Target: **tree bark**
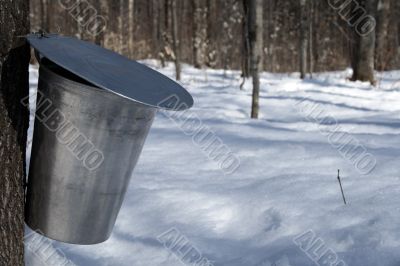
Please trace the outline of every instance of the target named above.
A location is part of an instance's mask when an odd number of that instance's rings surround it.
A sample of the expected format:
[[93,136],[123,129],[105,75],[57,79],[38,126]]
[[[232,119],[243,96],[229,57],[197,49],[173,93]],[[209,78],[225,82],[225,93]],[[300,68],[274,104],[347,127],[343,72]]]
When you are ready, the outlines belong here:
[[[216,31],[212,29],[215,28],[215,24],[216,18],[218,15],[217,5],[217,1],[213,0],[207,0],[207,39],[208,41],[206,55],[206,66],[209,67],[215,67],[217,63],[217,48],[216,50],[217,45],[215,41]],[[214,39],[214,41],[210,40]]]
[[[374,75],[375,47],[375,26],[372,30],[365,34],[361,34],[358,32],[355,34],[356,38],[354,53],[353,64],[353,74],[352,81],[368,81],[375,86],[376,83]],[[365,9],[368,15],[374,16],[376,8],[376,0],[364,0],[359,2]]]
[[206,0],[192,0],[193,10],[193,42],[194,64],[195,68],[201,68],[205,65],[206,61],[207,45],[207,26],[208,8]]
[[248,1],[244,0],[243,1],[243,10],[244,14],[242,24],[243,37],[242,66],[242,73],[243,81],[240,87],[242,90],[246,77],[247,79],[250,75],[250,52],[249,25],[249,5]]
[[309,10],[310,10],[309,15],[309,29],[308,36],[309,34],[308,43],[308,48],[309,54],[308,52],[309,64],[309,73],[311,80],[313,77],[313,68],[314,63],[313,50],[313,33],[314,13],[314,0],[309,0],[310,5]]
[[388,39],[388,29],[390,14],[390,4],[391,0],[378,0],[378,6],[377,15],[378,21],[376,33],[376,42],[375,57],[375,61],[376,69],[380,71],[384,71],[386,67],[388,59],[386,55],[387,51],[385,48],[385,44]]
[[244,0],[245,8],[247,15],[248,36],[247,36],[250,49],[250,70],[253,82],[252,107],[251,114],[251,118],[257,119],[259,115],[259,99],[260,85],[259,72],[262,68],[263,56],[263,0]]
[[[101,2],[104,2],[101,0],[95,0],[93,4],[93,5],[97,12],[96,22],[95,23],[95,27],[96,31],[98,31],[101,24],[101,22],[100,20],[103,15],[103,10]],[[94,40],[97,45],[101,45],[103,41],[104,37],[103,31],[99,32],[96,32],[98,33],[94,36]]]
[[[74,18],[74,19],[76,22],[76,34],[77,38],[82,39],[83,37],[83,30],[81,22],[78,16],[78,19]],[[76,13],[79,17],[82,12],[81,7],[81,0],[76,0]]]
[[171,0],[172,30],[173,48],[174,56],[174,60],[176,71],[176,80],[180,80],[181,78],[181,72],[180,51],[180,45],[178,29],[178,25],[177,6],[177,0]]
[[299,52],[300,74],[300,78],[303,79],[305,78],[307,69],[307,41],[308,43],[307,36],[307,26],[308,28],[307,19],[307,0],[300,0],[300,33]]
[[29,8],[28,1],[22,0],[1,0],[0,5],[0,26],[0,67],[0,182],[0,265],[24,265],[24,192],[23,183],[25,175],[25,155],[27,131],[29,120],[29,111],[20,103],[21,99],[27,96],[29,89],[28,66],[30,57],[29,48],[24,39],[16,36],[29,34]]
[[152,25],[152,42],[154,51],[157,58],[160,50],[160,41],[159,22],[160,18],[159,11],[159,4],[160,4],[158,0],[152,0]]
[[134,53],[133,40],[134,42],[134,9],[135,5],[134,0],[129,0],[128,9],[128,27],[129,35],[128,33],[129,38],[128,43],[129,41],[129,54],[132,56]]
[[46,0],[40,0],[40,27],[42,30],[46,30],[47,26],[46,25],[46,15],[45,11],[46,5]]
[[119,39],[119,43],[120,53],[123,54],[126,52],[126,48],[125,35],[125,24],[124,24],[126,17],[125,18],[124,0],[119,0],[119,8],[118,25]]
[[46,0],[46,26],[45,31],[47,32],[51,32],[53,30],[51,26],[52,26],[52,19],[54,22],[52,15],[53,17],[53,1],[49,0]]

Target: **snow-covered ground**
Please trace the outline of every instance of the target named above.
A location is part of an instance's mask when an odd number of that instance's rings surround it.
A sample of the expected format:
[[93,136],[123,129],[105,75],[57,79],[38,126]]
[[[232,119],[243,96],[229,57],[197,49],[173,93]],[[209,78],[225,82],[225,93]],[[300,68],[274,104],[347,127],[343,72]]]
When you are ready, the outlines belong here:
[[[219,162],[206,155],[205,148],[182,131],[183,124],[159,112],[152,128],[131,182],[112,236],[106,243],[90,246],[69,245],[52,241],[48,250],[56,250],[59,261],[71,260],[68,265],[101,266],[106,265],[147,266],[203,265],[185,257],[184,252],[163,242],[164,236],[181,236],[189,246],[200,252],[204,262],[217,266],[306,266],[311,265],[400,266],[400,71],[378,73],[380,84],[376,88],[364,83],[354,83],[346,80],[350,75],[349,71],[316,74],[313,79],[300,81],[297,74],[279,74],[261,73],[260,120],[251,120],[249,116],[251,101],[251,81],[246,82],[244,91],[239,89],[240,73],[236,71],[200,70],[184,65],[182,83],[194,96],[195,106],[183,115],[191,121],[199,118],[214,136],[219,138],[240,161],[240,166],[230,175],[219,168]],[[32,250],[27,247],[27,265],[47,265]],[[144,62],[169,76],[175,76],[172,64],[161,70],[153,60]],[[348,204],[344,206],[337,178],[337,169],[341,169],[343,187]],[[37,86],[37,69],[31,67],[31,90]],[[357,155],[366,158],[363,162],[357,161]]]

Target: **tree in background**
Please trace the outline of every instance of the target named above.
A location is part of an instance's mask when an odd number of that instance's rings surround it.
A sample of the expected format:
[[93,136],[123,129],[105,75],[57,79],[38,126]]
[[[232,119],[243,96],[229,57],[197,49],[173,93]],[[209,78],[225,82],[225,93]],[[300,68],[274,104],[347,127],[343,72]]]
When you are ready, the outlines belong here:
[[181,78],[181,59],[180,55],[181,51],[179,34],[178,30],[179,28],[178,23],[178,19],[177,8],[178,10],[177,1],[179,0],[171,0],[171,7],[172,27],[172,31],[173,51],[173,57],[175,65],[176,73],[176,80],[180,80]]
[[375,60],[375,66],[378,71],[382,71],[386,69],[386,65],[388,60],[386,51],[387,49],[386,41],[388,38],[388,29],[390,17],[390,12],[391,0],[378,0],[377,11],[377,22],[376,37]]
[[0,0],[0,7],[0,120],[0,233],[0,265],[24,265],[24,192],[23,183],[25,176],[25,155],[27,135],[27,130],[29,123],[29,111],[20,103],[21,99],[27,96],[29,91],[29,80],[28,67],[30,56],[30,50],[24,39],[17,36],[29,34],[29,6],[26,0]]
[[308,36],[307,31],[309,26],[308,24],[307,11],[307,7],[309,7],[309,5],[307,5],[308,0],[299,0],[300,2],[299,14],[300,24],[300,36],[299,47],[299,51],[300,59],[299,57],[300,69],[300,78],[303,79],[305,78],[307,70],[307,52]]
[[252,103],[251,118],[258,119],[259,109],[259,102],[260,84],[259,71],[262,70],[263,54],[263,0],[244,0],[245,14],[247,14],[246,20],[246,24],[248,28],[248,33],[246,37],[248,39],[250,54],[250,73],[252,77],[253,86]]
[[[353,63],[353,74],[352,81],[368,81],[372,84],[375,85],[376,82],[374,73],[375,59],[374,55],[375,53],[375,39],[376,41],[375,32],[375,25],[369,24],[372,28],[364,27],[365,32],[361,31],[360,28],[356,27],[354,54]],[[360,0],[360,6],[363,7],[368,15],[372,19],[375,13],[376,7],[376,0]]]
[[309,0],[309,14],[308,23],[309,21],[308,30],[308,51],[309,73],[311,79],[313,76],[313,66],[314,62],[313,53],[313,33],[314,13],[314,0]]
[[243,31],[242,37],[243,41],[242,50],[241,55],[242,53],[242,59],[241,66],[242,76],[243,80],[240,86],[240,89],[243,89],[243,86],[246,78],[250,77],[250,58],[249,27],[248,25],[249,21],[248,22],[249,15],[248,4],[246,0],[243,0],[244,18],[243,16],[242,25],[242,33]]
[[[123,51],[124,55],[134,59],[158,58],[163,62],[168,60],[173,61],[174,52],[172,31],[171,0],[90,0],[86,1],[80,0],[82,7],[66,10],[60,3],[69,3],[74,6],[78,1],[29,0],[31,4],[32,31],[42,29],[67,35],[81,36],[85,40],[93,41],[115,51]],[[357,51],[355,44],[356,40],[350,33],[354,27],[348,27],[346,21],[338,16],[338,12],[327,3],[360,3],[364,0],[344,1],[294,0],[264,0],[264,32],[263,40],[265,40],[263,70],[271,72],[296,72],[304,62],[299,42],[305,43],[308,34],[308,45],[306,65],[308,71],[331,71],[346,68],[354,62],[353,55],[349,56],[350,51]],[[179,21],[178,25],[179,51],[180,62],[186,62],[198,66],[204,63],[207,67],[230,69],[243,69],[245,74],[249,76],[249,54],[246,52],[242,36],[246,35],[247,26],[240,25],[245,15],[242,0],[217,1],[213,0],[176,0],[178,4],[177,15]],[[399,30],[400,0],[380,0],[380,4],[374,7],[379,9],[377,15],[376,66],[378,70],[383,67],[387,70],[400,68]],[[80,27],[74,17],[80,12],[84,23],[89,17],[85,12],[88,3],[95,7],[99,14],[107,19],[106,30],[99,35],[93,37]],[[309,23],[308,27],[300,31],[300,1],[305,1],[306,7],[302,13]],[[308,33],[301,36],[301,31]],[[122,13],[120,2],[124,7]],[[74,16],[69,14],[73,10]],[[386,6],[389,1],[390,7]],[[122,16],[122,20],[117,19]],[[119,36],[124,36],[122,40]]]
[[193,54],[194,60],[193,60],[195,68],[201,68],[206,65],[207,57],[207,40],[208,32],[207,34],[208,25],[207,21],[208,13],[208,4],[206,0],[192,0],[193,12]]

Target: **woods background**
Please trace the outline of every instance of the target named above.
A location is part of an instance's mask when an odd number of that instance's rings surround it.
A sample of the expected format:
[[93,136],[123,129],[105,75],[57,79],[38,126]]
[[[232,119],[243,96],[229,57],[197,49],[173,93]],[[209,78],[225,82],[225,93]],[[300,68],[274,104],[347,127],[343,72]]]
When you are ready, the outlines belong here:
[[[31,0],[31,31],[42,29],[48,32],[57,32],[96,42],[106,47],[135,59],[154,58],[171,61],[176,59],[196,66],[229,69],[243,69],[245,59],[244,22],[245,15],[243,0],[121,0],[117,1],[105,0],[76,0],[72,1],[52,0]],[[303,1],[285,0],[263,0],[262,4],[263,18],[263,57],[261,66],[262,70],[273,72],[289,72],[300,71],[300,49],[307,49],[305,66],[308,72],[316,72],[343,69],[350,66],[355,47],[354,30],[342,16],[328,4],[327,0],[307,0]],[[388,70],[400,68],[400,1],[392,0],[376,0],[376,13],[372,15],[377,19],[376,36],[376,49],[375,68],[379,70]],[[98,10],[98,14],[106,18],[105,30],[97,36],[89,35],[74,17],[69,10],[63,7],[63,2],[74,2],[78,6],[71,12],[80,12],[80,19],[91,16],[85,13],[88,3]],[[177,37],[176,50],[174,46],[174,14],[176,15]],[[303,30],[299,27],[303,18]],[[305,2],[305,8],[300,5]]]
[[[180,62],[188,63],[200,68],[206,67],[228,69],[240,69],[245,76],[252,76],[253,86],[251,118],[258,118],[260,85],[258,72],[262,70],[273,72],[301,72],[301,78],[307,73],[353,68],[353,80],[369,81],[375,86],[374,70],[385,70],[400,69],[400,1],[395,0],[208,0],[9,0],[1,0],[0,5],[0,33],[0,114],[0,153],[2,160],[0,164],[1,194],[0,218],[3,239],[0,243],[0,265],[23,265],[25,155],[29,110],[20,106],[20,100],[29,93],[28,67],[29,46],[21,40],[30,31],[43,31],[73,36],[91,41],[135,59],[155,58],[162,62],[174,60],[178,79]],[[354,30],[354,25],[360,18],[362,11],[373,17],[377,24],[369,34],[361,36]],[[86,25],[98,26],[103,24],[104,31],[92,35]],[[333,8],[332,3],[346,5],[343,10]]]

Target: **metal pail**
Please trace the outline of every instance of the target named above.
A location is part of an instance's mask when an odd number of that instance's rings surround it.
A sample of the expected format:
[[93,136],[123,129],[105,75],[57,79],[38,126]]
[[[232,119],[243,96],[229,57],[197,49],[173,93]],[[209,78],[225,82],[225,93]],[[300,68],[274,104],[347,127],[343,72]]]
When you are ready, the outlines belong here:
[[28,185],[25,221],[29,227],[52,239],[75,244],[93,244],[105,241],[110,236],[131,177],[154,118],[157,108],[137,103],[92,85],[48,60],[42,59],[40,69],[38,91],[38,98]]

